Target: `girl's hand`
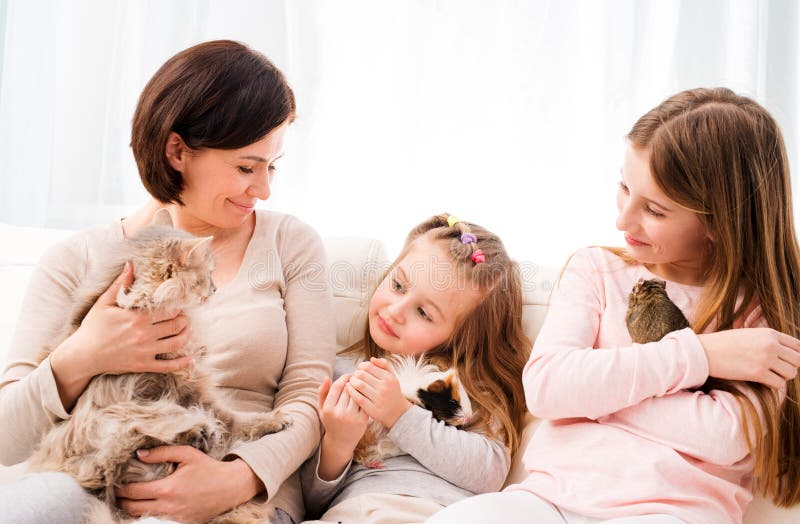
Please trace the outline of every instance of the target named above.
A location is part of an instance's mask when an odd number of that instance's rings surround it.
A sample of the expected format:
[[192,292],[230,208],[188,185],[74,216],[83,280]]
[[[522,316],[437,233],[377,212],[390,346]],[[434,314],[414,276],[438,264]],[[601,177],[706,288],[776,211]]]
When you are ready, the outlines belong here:
[[329,481],[338,478],[347,466],[352,457],[354,449],[365,432],[370,419],[350,397],[344,390],[345,386],[350,379],[350,375],[343,375],[332,384],[330,378],[326,378],[320,386],[318,392],[318,412],[325,431],[321,444],[318,473],[321,479]]
[[140,461],[148,463],[174,462],[178,464],[177,469],[165,478],[153,481],[127,484],[116,489],[119,507],[133,516],[152,515],[168,517],[183,523],[197,523],[206,522],[233,507],[247,501],[264,490],[264,486],[245,462],[240,459],[229,462],[217,461],[191,446],[164,446],[146,450],[140,450],[137,454]]
[[399,383],[388,362],[382,358],[371,358],[369,362],[361,362],[347,385],[347,392],[370,417],[390,429],[405,411],[411,407],[411,403],[406,399],[401,391]]
[[759,382],[777,389],[784,387],[786,382],[797,376],[797,370],[800,365],[800,340],[769,328],[742,328],[698,335],[707,356],[710,376],[723,379]]
[[350,375],[343,375],[332,384],[330,378],[326,378],[320,386],[318,392],[318,412],[325,431],[325,438],[331,444],[346,450],[351,454],[353,450],[365,432],[370,418],[344,391],[345,386],[351,379]]

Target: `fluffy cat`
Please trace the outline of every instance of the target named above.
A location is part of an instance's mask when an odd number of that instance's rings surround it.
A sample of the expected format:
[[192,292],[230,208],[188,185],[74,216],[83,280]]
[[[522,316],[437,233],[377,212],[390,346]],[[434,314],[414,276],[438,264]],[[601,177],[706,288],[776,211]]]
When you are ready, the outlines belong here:
[[[235,414],[226,408],[215,386],[214,373],[202,360],[206,349],[191,340],[180,352],[160,355],[156,358],[193,357],[193,366],[175,373],[129,373],[118,375],[105,374],[94,377],[75,405],[70,418],[55,425],[43,438],[30,460],[32,470],[67,472],[97,498],[86,517],[87,522],[127,522],[130,518],[116,507],[115,487],[128,483],[164,478],[176,468],[173,463],[145,464],[135,459],[135,450],[163,445],[190,445],[217,459],[222,459],[237,441],[255,439],[289,426],[289,419],[279,411],[247,415]],[[136,279],[129,289],[121,289],[116,299],[119,306],[125,309],[183,311],[190,315],[191,308],[207,301],[215,290],[211,275],[214,266],[210,237],[198,238],[173,227],[168,212],[163,209],[157,212],[151,224],[135,235],[112,248],[111,262],[97,274],[91,275],[76,294],[78,299],[68,327],[52,344],[53,349],[78,328],[91,307],[122,269],[125,259],[132,262]],[[271,510],[266,506],[251,500],[210,521],[216,523],[268,522]]]
[[[465,390],[458,380],[455,369],[442,371],[435,365],[424,361],[421,357],[417,359],[412,356],[394,357],[388,359],[399,382],[403,395],[413,404],[431,411],[435,418],[449,425],[462,426],[469,423],[472,413],[471,403]],[[354,450],[354,461],[370,468],[382,468],[384,459],[404,454],[388,436],[388,430],[377,421],[370,421],[366,431]]]

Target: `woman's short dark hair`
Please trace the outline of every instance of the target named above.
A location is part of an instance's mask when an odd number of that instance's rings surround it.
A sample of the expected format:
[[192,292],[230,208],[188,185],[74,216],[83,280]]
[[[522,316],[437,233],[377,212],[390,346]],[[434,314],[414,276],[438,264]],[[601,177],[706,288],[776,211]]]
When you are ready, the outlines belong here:
[[237,149],[256,142],[283,123],[294,119],[296,109],[294,95],[281,71],[262,54],[240,43],[228,40],[219,40],[199,44],[178,53],[161,66],[141,93],[133,119],[131,145],[142,181],[148,192],[162,203],[175,202],[182,205],[180,197],[184,184],[182,175],[170,166],[165,151],[168,136],[174,130],[190,149]]

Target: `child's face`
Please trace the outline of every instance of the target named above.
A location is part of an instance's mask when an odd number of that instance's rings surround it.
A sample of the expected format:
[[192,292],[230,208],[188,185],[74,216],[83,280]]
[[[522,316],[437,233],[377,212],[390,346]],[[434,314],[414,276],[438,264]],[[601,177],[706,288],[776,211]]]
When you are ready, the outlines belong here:
[[445,342],[452,333],[458,319],[477,305],[480,293],[451,259],[442,246],[423,237],[417,240],[409,252],[381,283],[371,299],[369,309],[369,327],[372,338],[383,349],[393,354],[408,355],[417,355],[434,348]]
[[[618,217],[616,223],[617,228],[624,232],[629,254],[642,263],[652,265],[655,272],[667,278],[679,279],[677,273],[696,273],[701,271],[708,235],[707,231],[696,213],[680,206],[665,195],[656,184],[649,166],[649,152],[634,147],[628,142],[622,169],[622,179],[617,196]],[[658,268],[665,269],[659,273]]]

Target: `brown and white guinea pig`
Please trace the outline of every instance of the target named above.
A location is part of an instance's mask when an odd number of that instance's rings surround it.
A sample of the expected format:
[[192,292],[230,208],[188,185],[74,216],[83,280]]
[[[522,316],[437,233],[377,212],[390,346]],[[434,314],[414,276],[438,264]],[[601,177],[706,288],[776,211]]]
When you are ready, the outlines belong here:
[[[412,356],[395,356],[387,359],[396,375],[403,395],[413,404],[430,411],[434,418],[448,425],[461,426],[468,424],[472,414],[472,408],[468,395],[459,380],[455,369],[440,370],[437,366],[426,362],[424,357],[416,358]],[[383,467],[383,459],[404,454],[388,436],[388,430],[379,422],[371,421],[354,451],[354,461],[367,467],[374,468]]]

